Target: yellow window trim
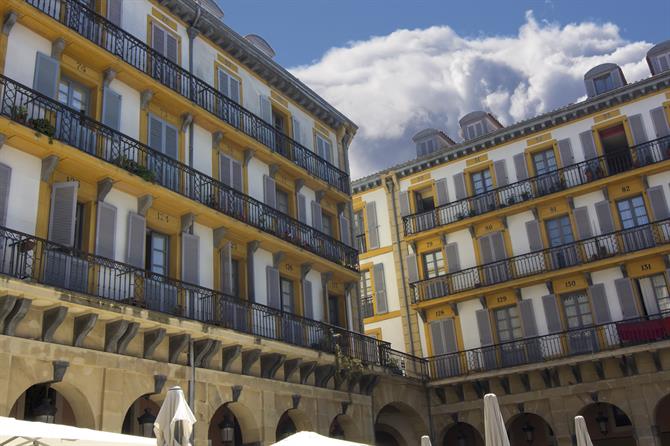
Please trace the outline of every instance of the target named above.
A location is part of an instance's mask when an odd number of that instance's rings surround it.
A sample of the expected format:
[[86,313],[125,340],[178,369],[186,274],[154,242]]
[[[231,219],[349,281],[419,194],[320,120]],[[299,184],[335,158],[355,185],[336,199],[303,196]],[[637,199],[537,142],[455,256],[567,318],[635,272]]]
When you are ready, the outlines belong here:
[[393,251],[393,246],[387,246],[376,249],[367,251],[359,254],[359,261],[364,260],[370,259],[370,258],[389,253]]
[[178,132],[178,161],[184,162],[185,158],[185,141],[184,132],[181,131],[181,125],[180,118],[173,115],[156,104],[150,103],[147,109],[140,111],[140,136],[139,140],[146,145],[149,146],[148,130],[148,124],[149,114],[152,114],[174,126]]
[[493,161],[489,160],[489,161],[480,163],[470,167],[466,167],[463,171],[467,194],[470,198],[475,193],[473,192],[472,179],[471,178],[473,174],[489,170],[491,176],[492,182],[492,187],[495,189],[497,186],[497,180],[493,166]]
[[534,176],[538,175],[536,168],[534,163],[533,156],[538,153],[550,150],[552,150],[557,164],[557,168],[565,167],[561,158],[560,153],[558,149],[558,144],[556,140],[551,140],[551,141],[531,147],[526,148],[525,153],[526,166],[530,176]]
[[218,70],[222,70],[228,75],[236,79],[239,83],[239,103],[240,105],[244,104],[243,97],[244,99],[243,84],[242,79],[237,73],[237,71],[233,71],[231,68],[217,60],[214,63],[214,81],[216,90],[219,91],[221,90],[219,82]]
[[662,256],[655,257],[628,262],[625,265],[626,270],[629,278],[641,278],[653,275],[662,274],[666,272],[665,264]]
[[181,36],[177,33],[175,29],[161,21],[157,20],[157,18],[153,16],[147,16],[147,40],[146,44],[150,47],[153,47],[152,44],[153,39],[152,26],[154,24],[162,29],[176,39],[177,43],[177,64],[181,66],[182,58],[182,43]]
[[381,327],[377,328],[365,329],[365,335],[368,336],[373,337],[378,340],[382,340],[382,328]]
[[618,116],[618,117],[601,122],[593,125],[591,129],[596,148],[596,151],[599,156],[604,156],[604,151],[599,132],[606,129],[619,125],[623,126],[627,141],[628,146],[632,147],[634,144],[631,130],[629,125],[627,116]]
[[364,324],[367,324],[379,322],[400,317],[401,315],[400,310],[395,310],[390,312],[382,314],[376,314],[371,317],[364,318]]

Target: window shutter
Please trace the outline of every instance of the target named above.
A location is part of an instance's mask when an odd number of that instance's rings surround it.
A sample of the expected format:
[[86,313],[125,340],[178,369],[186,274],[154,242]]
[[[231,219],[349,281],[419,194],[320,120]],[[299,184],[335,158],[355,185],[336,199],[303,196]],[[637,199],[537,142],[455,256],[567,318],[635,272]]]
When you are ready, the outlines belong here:
[[171,61],[177,64],[179,60],[178,53],[178,43],[176,38],[170,34],[166,32],[166,57]]
[[302,282],[303,295],[304,309],[304,317],[310,319],[314,319],[313,308],[313,300],[312,283],[308,280],[304,279]]
[[614,225],[609,201],[603,200],[595,204],[595,208],[600,228],[600,234],[606,234],[610,233],[614,231]]
[[148,143],[149,147],[157,151],[162,152],[164,151],[163,144],[163,122],[154,115],[150,114],[149,116],[148,135]]
[[587,207],[583,206],[574,209],[573,211],[576,223],[578,236],[580,240],[591,238],[593,235],[593,233]]
[[223,246],[220,252],[221,260],[221,270],[222,272],[221,285],[222,292],[228,295],[232,295],[233,291],[233,280],[232,257],[232,242],[226,242]]
[[503,160],[498,160],[494,162],[494,170],[496,178],[496,187],[504,186],[508,184],[508,178],[506,166],[506,162],[503,158]]
[[450,273],[460,271],[460,260],[457,242],[447,244],[445,248],[447,260],[447,271]]
[[438,320],[430,322],[431,343],[432,347],[432,355],[436,356],[447,354],[446,341],[444,337],[442,320]]
[[528,176],[527,162],[524,153],[518,153],[513,156],[514,163],[516,172],[517,181],[527,180]]
[[456,200],[460,200],[467,197],[467,191],[465,183],[465,178],[463,173],[458,173],[453,176],[455,186],[455,190]]
[[615,285],[620,304],[622,311],[622,315],[623,319],[631,319],[639,317],[639,313],[637,308],[636,299],[634,292],[632,283],[630,278],[621,278],[616,280],[615,281]]
[[414,254],[410,254],[407,256],[408,278],[409,282],[412,283],[419,281],[419,277],[417,261],[417,256]]
[[493,340],[491,326],[489,317],[489,313],[488,309],[482,309],[476,311],[476,317],[478,328],[481,346],[489,346],[493,344]]
[[259,97],[260,103],[260,117],[268,124],[272,125],[272,108],[270,100],[267,96],[262,95]]
[[664,137],[670,135],[670,128],[668,124],[664,107],[659,107],[651,110],[650,112],[652,119],[653,124],[656,134],[656,138]]
[[300,122],[295,116],[292,116],[292,131],[293,139],[300,144],[302,139],[301,133]]
[[233,159],[231,160],[232,172],[232,187],[238,191],[243,192],[243,177],[242,164],[237,160]]
[[35,71],[33,84],[33,88],[37,91],[53,99],[57,98],[58,82],[60,71],[60,65],[58,60],[39,52],[38,51],[36,59]]
[[[645,282],[641,281],[639,282],[641,286],[643,299],[646,311],[648,315],[652,315],[659,314],[660,310],[657,299],[656,294],[653,288],[653,284],[651,283],[651,279],[649,279],[647,285],[648,286],[643,286]],[[670,276],[670,268],[666,272],[666,281]]]
[[368,235],[369,245],[369,249],[374,249],[379,248],[379,230],[376,209],[376,202],[370,202],[366,204],[366,214]]
[[177,160],[179,159],[178,152],[178,129],[170,124],[165,124],[165,154],[173,159]]
[[146,233],[146,218],[138,214],[130,211],[128,220],[127,255],[126,262],[129,264],[138,268],[145,268],[145,255]]
[[538,336],[538,332],[537,325],[535,317],[533,301],[530,299],[524,299],[519,301],[517,305],[518,305],[523,327],[524,335],[527,338]]
[[409,193],[406,191],[401,191],[399,194],[399,200],[400,212],[402,217],[409,215],[410,213]]
[[445,205],[449,203],[447,184],[447,178],[436,180],[435,185],[437,193],[437,206],[441,206]]
[[103,89],[103,99],[102,122],[113,129],[119,131],[120,129],[121,99],[121,95],[107,87]]
[[322,209],[320,205],[316,201],[312,201],[311,204],[312,221],[312,225],[315,229],[319,231],[323,231],[323,218]]
[[61,183],[54,183],[52,186],[50,217],[48,236],[49,241],[69,247],[72,247],[74,243],[76,210],[78,185],[78,182],[65,182]]
[[491,235],[486,235],[479,238],[480,251],[481,255],[481,264],[486,264],[492,262],[494,258],[494,255],[491,240]]
[[123,0],[108,0],[107,5],[108,6],[107,15],[108,20],[118,27],[122,27],[122,16]]
[[641,144],[648,141],[641,114],[637,114],[629,117],[628,116],[628,120],[633,138],[634,144]]
[[454,318],[442,319],[442,329],[444,336],[446,351],[445,353],[456,353],[458,350],[458,346],[456,334],[455,323]]
[[590,130],[584,132],[580,133],[579,137],[581,142],[585,160],[589,160],[598,157],[593,137],[593,132]]
[[388,312],[388,305],[385,284],[384,265],[380,263],[374,265],[373,270],[373,277],[375,289],[376,313],[379,314],[384,314]]
[[587,95],[589,98],[597,95],[594,82],[593,79],[584,79],[586,89],[587,91]]
[[199,273],[199,236],[183,232],[181,235],[182,247],[182,280],[187,283],[198,285],[200,284]]
[[115,260],[115,236],[116,228],[117,208],[110,204],[103,202],[97,202],[97,209],[96,236],[96,245],[95,254],[108,259]]
[[542,301],[548,329],[549,334],[553,334],[558,333],[562,331],[562,325],[559,313],[557,299],[555,295],[551,294],[542,297]]
[[[229,98],[239,105],[240,101],[240,81],[231,75],[229,78],[229,87],[230,93]],[[239,126],[239,121],[235,120],[234,123]]]
[[529,241],[530,250],[531,252],[540,251],[544,249],[543,242],[541,236],[539,222],[536,220],[530,220],[525,223],[526,230]]
[[280,275],[278,269],[267,265],[266,270],[267,290],[268,302],[268,306],[277,309],[281,309],[280,286]]
[[654,221],[659,221],[664,220],[670,218],[670,213],[663,188],[664,187],[660,185],[647,189],[647,195],[650,201],[652,212],[654,217]]
[[306,224],[307,223],[306,208],[306,197],[302,194],[298,194],[297,197],[297,207],[298,215],[297,213],[298,219],[299,221]]
[[228,186],[232,186],[231,175],[231,158],[223,153],[219,153],[219,178],[222,183]]
[[342,212],[339,217],[340,233],[340,239],[345,245],[352,246],[351,236],[350,229],[350,222],[348,218]]
[[152,48],[160,54],[165,56],[165,31],[159,27],[154,24],[152,27]]
[[561,159],[561,163],[562,167],[570,166],[575,163],[574,156],[570,139],[566,138],[558,141],[558,146],[559,152]]
[[229,78],[230,77],[227,72],[219,68],[218,71],[218,88],[221,93],[226,97],[230,98]]
[[276,208],[276,184],[274,179],[267,175],[263,175],[264,183],[264,201],[266,205],[273,207],[271,208]]
[[505,260],[507,257],[503,234],[502,232],[497,232],[491,235],[491,246],[494,257],[494,261]]
[[7,223],[9,196],[11,181],[11,175],[12,169],[8,166],[0,163],[0,226],[5,226]]
[[611,322],[611,317],[604,284],[600,283],[592,286],[588,288],[594,312],[594,319],[596,324],[602,324]]

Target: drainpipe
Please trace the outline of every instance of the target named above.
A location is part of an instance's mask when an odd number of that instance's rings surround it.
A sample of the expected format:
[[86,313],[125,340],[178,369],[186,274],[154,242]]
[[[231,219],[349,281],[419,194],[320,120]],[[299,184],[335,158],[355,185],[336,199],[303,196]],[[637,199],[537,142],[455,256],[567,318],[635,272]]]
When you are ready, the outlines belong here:
[[405,281],[406,274],[401,247],[400,229],[399,228],[398,215],[395,192],[395,184],[392,178],[386,178],[386,186],[391,194],[391,198],[393,210],[394,221],[396,229],[396,234],[398,257],[400,264],[401,274],[403,281],[403,285],[402,289],[405,302],[405,308],[407,315],[409,336],[410,340],[410,350],[412,355],[416,357],[413,338],[411,314]]

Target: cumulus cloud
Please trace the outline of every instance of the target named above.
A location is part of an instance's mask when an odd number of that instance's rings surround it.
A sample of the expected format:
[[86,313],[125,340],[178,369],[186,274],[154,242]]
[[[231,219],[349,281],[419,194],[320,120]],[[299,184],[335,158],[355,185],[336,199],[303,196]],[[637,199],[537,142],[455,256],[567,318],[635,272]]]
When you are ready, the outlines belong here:
[[646,42],[631,42],[624,40],[615,24],[586,22],[564,25],[538,21],[530,10],[515,36],[463,37],[447,26],[411,30],[401,29],[387,35],[349,43],[346,47],[331,49],[319,60],[312,64],[293,68],[292,72],[360,126],[351,149],[352,178],[360,177],[414,157],[416,151],[410,137],[423,128],[432,127],[444,130],[455,140],[459,140],[458,119],[470,111],[484,109],[494,114],[505,126],[584,98],[583,74],[590,68],[603,62],[614,62],[621,66],[629,83],[650,76],[644,57],[651,44]]

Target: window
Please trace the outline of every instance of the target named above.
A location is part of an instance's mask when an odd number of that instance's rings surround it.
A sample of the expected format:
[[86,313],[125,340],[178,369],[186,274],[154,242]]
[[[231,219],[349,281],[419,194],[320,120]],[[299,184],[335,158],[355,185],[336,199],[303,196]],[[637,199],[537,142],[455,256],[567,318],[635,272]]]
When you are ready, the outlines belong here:
[[498,338],[498,342],[502,343],[511,341],[522,338],[523,336],[519,314],[516,306],[511,306],[493,310],[496,331]]
[[169,236],[156,232],[151,231],[147,234],[146,249],[146,268],[151,272],[162,275],[168,275],[169,259]]
[[492,177],[489,168],[481,171],[477,172],[471,174],[471,179],[472,189],[473,195],[481,194],[489,191],[493,189]]
[[611,73],[606,74],[602,75],[593,79],[594,86],[595,88],[596,94],[601,94],[614,89],[614,82]]
[[83,251],[84,229],[85,207],[84,203],[77,203],[76,207],[75,216],[75,223],[74,244],[73,246],[75,250]]
[[240,102],[240,81],[235,77],[231,74],[224,70],[219,67],[218,72],[219,91],[227,97],[231,99],[235,102],[239,104]]
[[329,323],[338,327],[342,327],[342,323],[340,319],[340,300],[338,296],[329,295],[328,300],[329,298]]
[[420,142],[418,145],[418,151],[417,156],[421,156],[434,152],[437,148],[437,143],[435,139],[428,139],[430,140]]
[[322,232],[332,237],[333,235],[333,228],[332,217],[328,214],[324,212],[322,212]]
[[289,208],[289,194],[285,191],[280,189],[276,189],[276,209],[285,214],[290,215]]
[[532,156],[533,162],[535,169],[536,175],[540,175],[557,170],[557,165],[553,148],[543,151],[534,153]]
[[286,121],[284,115],[281,113],[277,112],[273,110],[272,116],[273,118],[273,124],[274,128],[280,132],[285,133],[286,133],[285,129]]
[[661,71],[662,72],[670,70],[670,52],[668,53],[667,53],[656,56],[656,59]]
[[176,37],[168,31],[160,26],[153,24],[152,27],[152,48],[171,61],[175,63],[179,63],[178,56],[178,41]]
[[332,145],[330,141],[320,134],[318,132],[316,135],[316,151],[318,156],[324,159],[330,163],[334,162],[333,161],[332,149]]
[[549,220],[546,221],[547,234],[549,241],[549,247],[555,247],[570,243],[574,241],[570,220],[568,216],[564,216]]
[[373,293],[371,279],[371,270],[365,270],[360,272],[361,306],[364,319],[365,318],[374,316],[373,301]]
[[568,329],[577,329],[590,326],[593,324],[593,319],[590,305],[588,295],[584,293],[575,293],[562,296],[562,302]]
[[445,267],[443,255],[442,250],[432,252],[423,254],[422,256],[424,272],[424,279],[428,279],[436,277],[445,274]]
[[281,291],[281,306],[282,310],[288,313],[293,313],[294,307],[294,286],[293,281],[283,277],[280,279]]
[[[663,273],[649,277],[638,279],[641,294],[646,307],[648,301],[656,302],[658,309],[661,313],[670,311],[670,296]],[[656,309],[650,308],[646,308],[648,314],[654,314]]]
[[366,239],[365,236],[365,227],[364,223],[363,210],[359,210],[354,213],[354,234],[356,241],[356,247],[358,251],[362,253],[367,251]]
[[484,121],[479,121],[474,123],[468,124],[465,128],[465,135],[466,139],[473,139],[483,135],[484,133]]
[[416,212],[423,212],[435,209],[435,205],[434,200],[431,189],[426,189],[415,193]]
[[617,202],[617,207],[621,221],[622,228],[627,229],[642,225],[648,224],[649,222],[644,201],[641,195],[627,199],[621,200]]
[[66,77],[62,76],[61,77],[58,90],[58,100],[63,104],[85,114],[89,114],[90,104],[90,90],[83,85]]

